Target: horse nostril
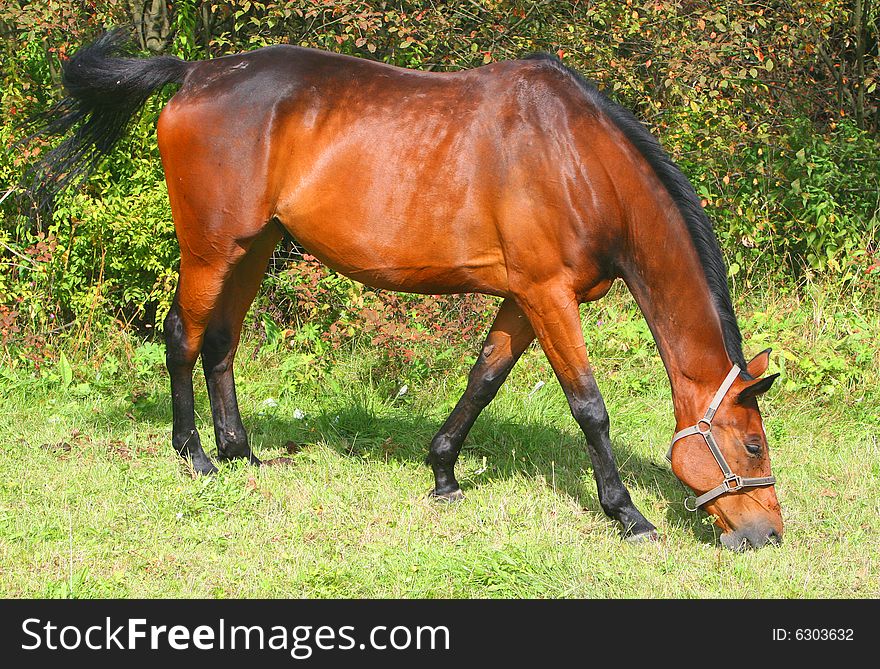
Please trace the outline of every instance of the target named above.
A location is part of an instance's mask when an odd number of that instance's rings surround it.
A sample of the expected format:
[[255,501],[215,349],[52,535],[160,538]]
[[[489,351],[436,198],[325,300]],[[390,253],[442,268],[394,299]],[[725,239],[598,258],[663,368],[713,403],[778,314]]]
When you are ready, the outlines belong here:
[[767,533],[767,538],[768,542],[779,546],[782,542],[782,538],[781,534],[774,529],[772,529]]

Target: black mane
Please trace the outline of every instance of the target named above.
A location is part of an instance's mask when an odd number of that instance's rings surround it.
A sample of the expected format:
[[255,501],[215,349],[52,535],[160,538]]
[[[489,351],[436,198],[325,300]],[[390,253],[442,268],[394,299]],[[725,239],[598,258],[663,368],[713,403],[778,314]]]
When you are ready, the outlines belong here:
[[612,101],[593,84],[576,71],[566,66],[554,54],[536,53],[525,57],[546,61],[571,78],[582,90],[592,105],[615,124],[649,164],[672,198],[683,218],[700,260],[706,280],[720,319],[725,347],[730,359],[745,372],[746,364],[742,348],[742,337],[734,312],[727,282],[727,270],[711,222],[705,212],[691,183],[663,149],[658,141],[629,110]]

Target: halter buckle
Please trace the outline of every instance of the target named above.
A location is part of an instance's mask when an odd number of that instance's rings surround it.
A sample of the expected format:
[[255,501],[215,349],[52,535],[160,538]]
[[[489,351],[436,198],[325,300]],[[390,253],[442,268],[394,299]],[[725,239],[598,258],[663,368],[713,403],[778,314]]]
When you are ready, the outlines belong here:
[[743,488],[743,478],[736,474],[732,474],[724,478],[725,492],[734,492]]

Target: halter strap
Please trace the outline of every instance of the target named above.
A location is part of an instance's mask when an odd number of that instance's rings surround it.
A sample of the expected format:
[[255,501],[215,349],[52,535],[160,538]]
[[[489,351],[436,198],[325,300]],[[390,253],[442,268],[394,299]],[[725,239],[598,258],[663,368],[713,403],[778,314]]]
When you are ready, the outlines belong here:
[[678,440],[694,435],[701,435],[722,472],[724,479],[721,484],[701,495],[686,498],[684,504],[688,510],[695,511],[704,504],[726,493],[749,487],[761,487],[775,484],[776,480],[774,476],[748,478],[743,478],[733,473],[711,433],[712,421],[721,403],[741,370],[735,363],[718,389],[703,416],[695,425],[682,429],[674,435],[666,456],[667,460],[671,463],[673,447]]
[[[711,430],[711,422],[726,394],[741,371],[739,367],[734,364],[732,368],[716,392],[707,409],[702,418],[694,425],[678,432],[674,435],[666,456],[667,460],[671,462],[673,445],[680,439],[695,434],[709,434]],[[720,464],[723,472],[728,466],[718,450],[718,455],[716,455],[716,460],[721,458]],[[704,432],[700,430],[700,424],[707,424],[707,430]],[[717,446],[715,448],[710,444],[710,450],[715,454]],[[721,462],[725,462],[722,466]],[[729,469],[725,473],[729,473]]]

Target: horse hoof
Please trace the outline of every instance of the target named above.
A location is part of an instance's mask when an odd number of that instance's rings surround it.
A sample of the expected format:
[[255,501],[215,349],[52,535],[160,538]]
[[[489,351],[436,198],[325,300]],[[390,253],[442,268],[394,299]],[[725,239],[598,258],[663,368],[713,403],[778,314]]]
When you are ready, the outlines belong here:
[[625,537],[625,540],[630,543],[657,542],[660,540],[660,536],[656,529],[652,529],[647,531],[636,534],[631,534]]
[[263,463],[250,451],[244,452],[222,452],[218,447],[217,459],[222,463],[232,462],[244,459],[251,465],[255,466],[259,466]]
[[432,490],[429,496],[435,500],[449,503],[463,500],[465,497],[463,493],[460,489],[457,489],[452,491],[443,493],[438,493]]
[[208,457],[202,460],[196,461],[191,461],[190,464],[191,471],[194,476],[204,476],[216,474],[219,470]]

